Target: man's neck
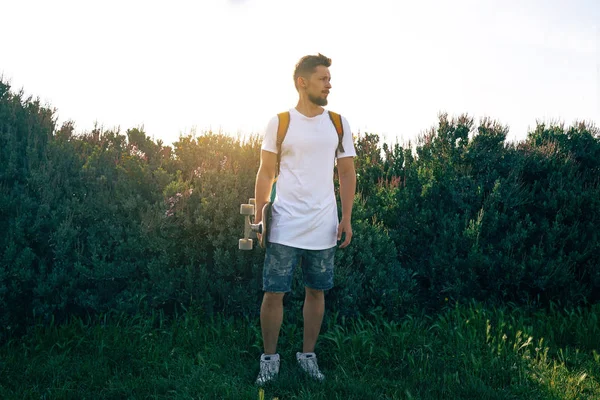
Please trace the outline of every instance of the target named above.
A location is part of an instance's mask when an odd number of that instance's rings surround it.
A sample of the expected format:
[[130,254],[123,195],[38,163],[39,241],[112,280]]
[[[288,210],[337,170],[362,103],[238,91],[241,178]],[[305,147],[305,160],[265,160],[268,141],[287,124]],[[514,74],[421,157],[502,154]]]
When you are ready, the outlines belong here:
[[314,117],[320,115],[324,112],[324,108],[315,104],[309,100],[304,98],[300,98],[296,107],[297,111],[307,117]]

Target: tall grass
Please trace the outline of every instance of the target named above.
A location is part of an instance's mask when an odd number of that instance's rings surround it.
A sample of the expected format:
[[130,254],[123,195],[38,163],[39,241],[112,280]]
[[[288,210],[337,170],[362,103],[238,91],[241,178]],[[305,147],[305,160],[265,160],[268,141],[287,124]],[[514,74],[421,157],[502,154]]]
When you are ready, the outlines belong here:
[[388,320],[383,313],[377,312],[349,319],[333,314],[327,314],[317,349],[320,366],[328,378],[324,384],[316,383],[304,376],[295,364],[295,352],[301,349],[302,331],[299,315],[286,314],[279,343],[282,360],[280,378],[262,391],[253,384],[258,371],[258,358],[262,350],[259,321],[246,319],[206,318],[193,310],[169,320],[161,314],[131,317],[121,314],[107,314],[92,320],[74,319],[63,325],[38,326],[23,338],[13,338],[0,348],[0,399],[214,399],[412,399],[600,399],[600,326],[598,322],[600,305],[569,310],[554,306],[546,312],[513,307],[489,308],[477,303],[449,307],[437,316],[413,314],[397,321]]

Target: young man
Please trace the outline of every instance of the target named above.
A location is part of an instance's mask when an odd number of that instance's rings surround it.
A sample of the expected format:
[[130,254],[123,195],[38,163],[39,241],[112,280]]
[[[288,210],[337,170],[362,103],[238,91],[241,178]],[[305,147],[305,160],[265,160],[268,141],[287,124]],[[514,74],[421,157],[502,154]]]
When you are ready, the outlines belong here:
[[[333,286],[334,258],[337,242],[343,240],[339,247],[344,248],[349,245],[352,237],[351,216],[356,184],[356,177],[353,158],[356,154],[348,120],[342,117],[344,135],[342,146],[338,146],[339,137],[328,111],[324,109],[331,86],[330,59],[319,54],[302,57],[297,64],[294,73],[294,82],[300,98],[295,108],[289,110],[289,128],[282,144],[275,198],[272,209],[272,218],[263,271],[263,298],[260,315],[264,349],[260,363],[260,370],[256,383],[262,385],[274,379],[279,371],[279,355],[276,350],[283,314],[283,296],[290,291],[294,268],[300,263],[305,287],[303,351],[296,354],[300,367],[319,382],[325,378],[319,369],[314,349],[321,327],[324,311],[324,292]],[[280,119],[276,116],[268,123],[262,145],[261,160],[255,187],[256,209],[255,222],[262,221],[262,206],[269,200],[277,169],[277,131]],[[337,159],[342,217],[339,221],[334,188],[334,165]]]

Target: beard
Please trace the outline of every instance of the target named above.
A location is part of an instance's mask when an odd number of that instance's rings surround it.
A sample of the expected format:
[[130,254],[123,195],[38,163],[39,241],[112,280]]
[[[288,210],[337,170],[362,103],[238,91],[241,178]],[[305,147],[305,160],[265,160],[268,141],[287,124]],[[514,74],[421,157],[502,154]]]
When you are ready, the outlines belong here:
[[308,99],[313,103],[319,106],[326,106],[328,103],[327,98],[322,98],[308,94]]

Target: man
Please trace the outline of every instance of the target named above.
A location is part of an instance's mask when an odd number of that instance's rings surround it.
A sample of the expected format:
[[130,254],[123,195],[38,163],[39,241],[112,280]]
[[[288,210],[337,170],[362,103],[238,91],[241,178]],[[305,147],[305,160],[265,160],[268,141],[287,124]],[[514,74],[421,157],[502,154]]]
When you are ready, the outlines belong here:
[[[337,242],[343,240],[339,247],[344,248],[350,244],[352,236],[351,216],[356,184],[356,177],[353,158],[356,154],[348,120],[342,117],[344,132],[342,146],[338,147],[338,133],[325,107],[331,87],[330,59],[320,54],[302,57],[295,67],[294,82],[300,97],[296,107],[290,110],[289,128],[282,144],[275,198],[273,202],[272,218],[263,271],[263,298],[260,317],[264,349],[260,363],[260,370],[256,383],[262,385],[277,377],[280,361],[276,349],[283,316],[283,296],[290,291],[294,267],[300,263],[305,287],[303,351],[295,354],[300,367],[319,382],[325,378],[319,369],[314,349],[321,327],[324,311],[324,292],[333,286],[334,258]],[[261,222],[263,205],[269,200],[277,169],[277,132],[279,120],[276,116],[268,123],[262,145],[260,165],[255,186],[256,209],[255,222]],[[334,188],[333,171],[337,159],[342,217],[339,221]]]

